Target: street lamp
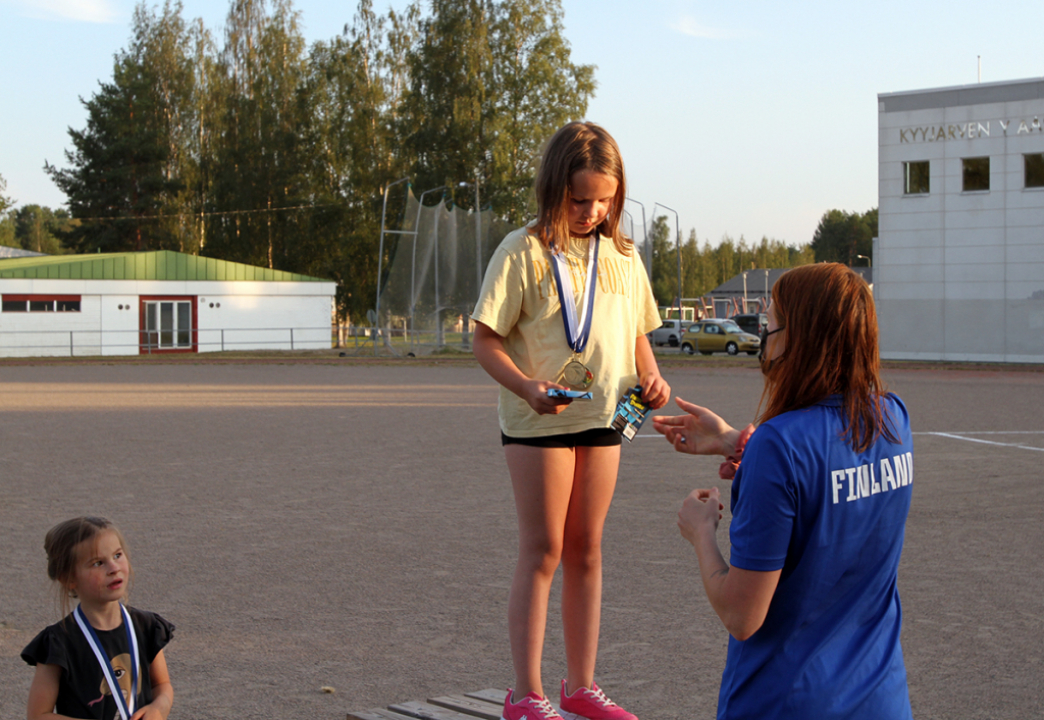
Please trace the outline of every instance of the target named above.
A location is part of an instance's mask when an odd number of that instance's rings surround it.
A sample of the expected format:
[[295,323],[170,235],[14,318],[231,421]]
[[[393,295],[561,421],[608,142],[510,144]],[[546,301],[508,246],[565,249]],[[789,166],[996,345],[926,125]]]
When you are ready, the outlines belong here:
[[620,225],[619,229],[623,232],[623,228],[624,218],[629,223],[630,227],[630,236],[633,243],[634,229],[634,219],[630,212],[623,210],[621,216],[620,221]]
[[653,205],[654,215],[657,206],[674,213],[676,218],[676,239],[677,261],[677,285],[678,313],[679,322],[682,320],[682,308],[681,304],[682,300],[681,265],[680,248],[680,221],[677,211],[658,202]]
[[[472,186],[475,190],[476,258],[476,273],[477,277],[476,292],[476,304],[481,288],[483,271],[482,264],[481,239],[480,201],[479,188],[479,173],[476,168],[475,179],[474,183],[463,181],[458,184],[460,188]],[[463,316],[464,329],[462,339],[462,344],[466,347],[469,341],[468,334],[469,320],[465,307],[465,312]]]
[[645,246],[646,259],[645,263],[650,282],[652,281],[652,249],[651,245],[648,241],[648,237],[644,205],[640,202],[632,198],[628,197],[624,201],[632,202],[641,206],[642,216],[643,238],[643,242]]
[[854,257],[864,259],[868,262],[868,267],[872,267],[872,263],[871,258],[863,255],[858,255],[858,254]]

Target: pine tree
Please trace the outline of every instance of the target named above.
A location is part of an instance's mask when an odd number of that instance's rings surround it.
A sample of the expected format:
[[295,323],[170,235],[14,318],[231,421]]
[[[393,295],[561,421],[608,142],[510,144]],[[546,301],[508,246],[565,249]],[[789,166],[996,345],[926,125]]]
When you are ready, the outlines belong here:
[[677,250],[671,237],[673,234],[668,224],[667,216],[655,216],[649,235],[649,240],[652,244],[653,251],[652,272],[652,287],[659,306],[675,305],[677,296]]
[[66,196],[72,216],[83,221],[70,231],[68,243],[79,252],[141,250],[178,247],[178,239],[163,218],[166,198],[179,192],[182,183],[168,169],[171,152],[161,104],[155,90],[155,79],[141,57],[133,48],[117,55],[112,83],[102,83],[99,91],[84,104],[88,113],[87,129],[69,131],[74,150],[64,153],[71,167],[61,170],[45,162],[45,169]]
[[877,209],[874,208],[863,214],[833,209],[824,213],[815,232],[811,245],[816,262],[839,262],[851,265],[855,262],[857,255],[872,257],[872,240],[877,234]]

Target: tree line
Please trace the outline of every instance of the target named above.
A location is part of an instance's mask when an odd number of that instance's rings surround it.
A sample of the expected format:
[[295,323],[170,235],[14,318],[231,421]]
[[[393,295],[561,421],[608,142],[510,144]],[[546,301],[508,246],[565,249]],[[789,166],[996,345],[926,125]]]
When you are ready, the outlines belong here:
[[[64,168],[48,163],[44,167],[67,197],[71,222],[60,238],[74,253],[170,249],[329,278],[338,282],[338,307],[343,316],[359,316],[373,305],[383,191],[401,178],[411,178],[418,192],[446,184],[453,203],[469,208],[478,182],[483,203],[503,218],[520,223],[535,210],[531,189],[541,142],[566,121],[583,117],[595,89],[594,66],[574,64],[563,34],[561,0],[433,0],[423,9],[419,0],[401,12],[376,13],[370,0],[360,0],[353,18],[335,38],[306,45],[292,0],[233,0],[220,33],[184,18],[181,2],[168,0],[160,7],[136,6],[129,45],[115,56],[113,75],[86,101],[87,127],[72,131]],[[407,183],[399,183],[388,208],[401,210]]]
[[864,213],[832,209],[823,214],[810,242],[796,245],[763,236],[759,243],[749,244],[742,235],[738,241],[726,234],[716,247],[705,240],[699,244],[695,229],[691,230],[687,240],[676,242],[666,216],[656,216],[645,241],[652,245],[652,286],[659,305],[674,305],[678,296],[678,271],[680,263],[682,297],[694,298],[703,297],[744,270],[790,268],[815,262],[838,262],[849,265],[867,264],[872,261],[872,240],[878,233],[878,209],[874,208]]
[[[402,209],[407,176],[419,191],[446,184],[451,201],[467,209],[474,204],[474,183],[481,187],[481,202],[506,221],[521,224],[535,212],[532,184],[541,145],[564,122],[583,117],[595,90],[594,66],[574,64],[563,32],[561,0],[432,0],[380,15],[369,0],[360,0],[353,17],[338,36],[307,46],[292,0],[231,0],[224,26],[216,31],[184,17],[181,2],[166,0],[162,6],[136,5],[128,45],[114,56],[113,75],[86,101],[87,127],[69,130],[71,144],[62,167],[46,162],[45,169],[67,197],[68,211],[29,205],[13,211],[0,191],[0,243],[51,253],[171,249],[333,279],[338,283],[337,307],[343,318],[364,316],[375,294],[379,232],[385,188],[392,187],[388,208]],[[694,296],[720,276],[766,262],[778,267],[808,261],[808,249],[765,239],[754,247],[726,238],[720,247],[698,246],[693,233],[682,249],[686,296]],[[661,302],[673,298],[677,265],[654,241],[654,285]],[[813,241],[814,258],[833,240]],[[394,251],[393,238],[386,244],[383,268]]]
[[691,230],[686,240],[676,239],[666,216],[659,216],[654,219],[646,241],[652,245],[652,288],[658,304],[668,306],[676,304],[678,296],[678,270],[680,261],[682,298],[696,298],[704,296],[742,271],[758,268],[789,268],[815,261],[809,244],[789,245],[781,241],[764,237],[757,244],[749,244],[742,235],[738,241],[726,234],[717,246],[713,246],[706,240],[699,244],[695,229]]

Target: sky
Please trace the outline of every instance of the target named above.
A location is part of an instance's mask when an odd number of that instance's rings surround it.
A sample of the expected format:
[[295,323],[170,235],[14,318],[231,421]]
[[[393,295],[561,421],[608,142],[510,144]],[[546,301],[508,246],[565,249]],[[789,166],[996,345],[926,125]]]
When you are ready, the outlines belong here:
[[[665,215],[687,236],[694,229],[700,243],[718,244],[724,235],[754,243],[765,237],[794,245],[810,242],[822,214],[834,208],[861,213],[877,205],[877,94],[971,84],[984,82],[1044,77],[1044,4],[1015,2],[883,0],[877,2],[746,0],[699,2],[695,0],[562,0],[566,38],[571,44],[573,62],[596,65],[597,90],[586,117],[605,126],[617,139],[624,157],[633,216]],[[114,55],[129,44],[133,0],[0,0],[0,174],[7,182],[6,195],[20,204],[63,206],[66,199],[42,169],[46,161],[64,168],[70,128],[84,129],[87,117],[81,102],[112,77]],[[355,13],[355,1],[295,0],[308,43],[335,37]],[[199,18],[219,37],[229,5],[215,0],[183,0],[185,18]],[[372,0],[376,11],[404,7],[405,0]]]

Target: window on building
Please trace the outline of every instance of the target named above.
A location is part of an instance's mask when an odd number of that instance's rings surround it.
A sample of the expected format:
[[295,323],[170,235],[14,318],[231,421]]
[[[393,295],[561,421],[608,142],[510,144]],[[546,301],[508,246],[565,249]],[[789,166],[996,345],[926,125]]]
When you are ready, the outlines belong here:
[[929,194],[929,175],[930,165],[929,161],[918,161],[914,162],[904,162],[904,194]]
[[1025,187],[1029,188],[1044,187],[1044,153],[1024,154],[1025,172]]
[[966,192],[977,191],[988,191],[990,188],[990,157],[978,157],[976,158],[966,158],[962,159],[963,172],[963,181],[962,190]]
[[0,307],[1,312],[80,312],[81,301],[79,296],[15,295],[4,295]]
[[145,321],[146,343],[149,349],[175,349],[192,347],[192,321],[191,312],[193,303],[189,301],[149,301],[144,303],[145,311]]

